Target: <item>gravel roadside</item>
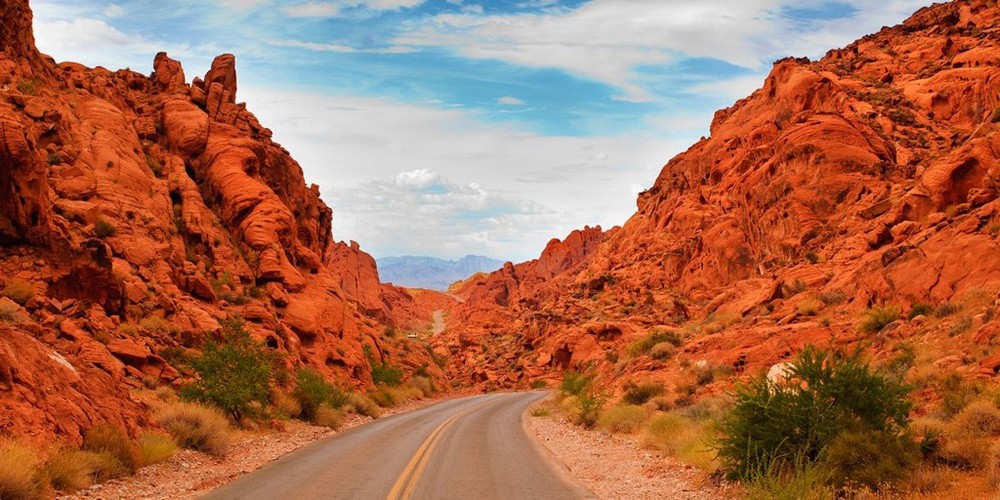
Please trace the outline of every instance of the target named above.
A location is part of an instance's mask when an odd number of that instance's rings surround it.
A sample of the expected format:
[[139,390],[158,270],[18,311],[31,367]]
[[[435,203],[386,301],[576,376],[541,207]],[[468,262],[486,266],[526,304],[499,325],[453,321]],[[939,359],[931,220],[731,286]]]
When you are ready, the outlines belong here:
[[[75,500],[87,499],[109,500],[132,499],[156,500],[193,499],[205,494],[213,489],[255,470],[282,456],[317,440],[337,434],[372,421],[370,417],[351,414],[346,417],[342,426],[337,431],[294,420],[284,421],[285,431],[238,431],[232,444],[223,459],[217,459],[206,454],[189,450],[179,450],[167,461],[140,469],[135,475],[109,481],[61,498]],[[450,395],[446,397],[410,401],[389,409],[383,409],[383,417],[420,408],[456,396]]]
[[588,430],[573,424],[554,411],[545,416],[533,416],[530,409],[524,415],[524,424],[529,433],[553,459],[600,499],[614,500],[621,499],[633,500],[660,499],[709,500],[735,497],[735,493],[713,483],[703,472],[656,452],[642,449],[635,436],[612,435],[600,431]]

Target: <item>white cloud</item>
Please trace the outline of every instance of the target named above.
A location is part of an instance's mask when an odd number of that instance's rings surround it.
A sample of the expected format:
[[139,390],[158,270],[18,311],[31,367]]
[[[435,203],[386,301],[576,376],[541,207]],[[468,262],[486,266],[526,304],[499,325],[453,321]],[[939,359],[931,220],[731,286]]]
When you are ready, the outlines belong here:
[[268,3],[269,0],[218,0],[220,4],[232,9],[239,10],[247,10],[255,8]]
[[[336,0],[323,2],[310,2],[292,5],[285,5],[280,8],[286,16],[294,18],[320,18],[337,17],[341,15],[343,10],[347,8],[363,8],[373,10],[398,10],[406,8],[413,8],[422,4],[427,0]],[[222,0],[226,1],[240,1],[238,0]]]
[[105,7],[103,14],[109,18],[116,18],[121,17],[127,14],[127,12],[122,6],[115,4],[110,4]]
[[[456,258],[469,253],[486,253],[505,259],[524,260],[536,257],[550,238],[587,225],[613,226],[622,223],[635,212],[634,185],[650,186],[667,159],[689,145],[708,128],[706,119],[687,130],[673,122],[674,131],[658,128],[652,120],[644,133],[632,131],[619,137],[551,137],[528,132],[511,123],[491,123],[471,110],[407,104],[381,98],[326,95],[245,87],[240,87],[241,98],[302,165],[308,182],[319,184],[325,200],[334,210],[334,234],[337,239],[352,239],[377,256],[391,255],[403,244],[424,248],[433,255]],[[429,248],[425,240],[432,237],[450,240],[449,247]],[[478,227],[452,215],[464,211],[481,223]],[[377,200],[390,205],[391,213],[378,211]],[[413,228],[423,228],[422,239],[401,239],[417,237]],[[503,212],[488,217],[491,208]],[[455,241],[467,241],[460,249]]]
[[284,47],[301,48],[313,51],[322,52],[351,53],[393,54],[397,54],[413,52],[415,49],[407,47],[396,46],[381,48],[357,48],[341,44],[331,43],[322,43],[291,40],[270,40],[266,42],[269,45]]
[[[680,57],[716,59],[758,71],[765,70],[771,61],[785,55],[819,56],[829,48],[842,45],[885,24],[898,23],[909,13],[925,4],[928,0],[895,0],[873,5],[868,0],[847,0],[859,10],[854,17],[825,21],[813,20],[804,23],[782,15],[783,9],[815,6],[815,2],[804,0],[679,0],[652,2],[645,0],[592,0],[575,9],[555,9],[503,15],[442,14],[397,38],[396,43],[412,46],[447,46],[466,57],[498,60],[521,66],[560,69],[583,78],[605,83],[620,90],[619,99],[646,102],[655,98],[641,83],[640,70],[643,66],[664,65]],[[520,6],[538,7],[547,5],[547,0],[533,0]]]
[[503,96],[497,99],[497,103],[503,105],[517,106],[521,106],[525,104],[523,100],[513,96]]
[[334,17],[340,14],[341,5],[330,3],[307,3],[305,4],[282,6],[282,11],[286,16],[293,17]]

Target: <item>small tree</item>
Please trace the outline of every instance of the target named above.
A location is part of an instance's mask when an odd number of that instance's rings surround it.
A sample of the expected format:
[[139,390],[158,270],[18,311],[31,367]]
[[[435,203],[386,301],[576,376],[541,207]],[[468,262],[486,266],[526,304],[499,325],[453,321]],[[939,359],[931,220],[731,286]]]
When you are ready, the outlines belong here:
[[827,446],[845,432],[874,432],[897,439],[909,439],[901,433],[906,429],[912,403],[907,397],[909,388],[870,370],[857,354],[847,355],[820,350],[807,346],[793,363],[785,381],[774,382],[761,375],[746,385],[737,388],[735,405],[723,418],[720,426],[724,436],[720,441],[719,456],[724,468],[734,477],[747,478],[772,469],[775,461],[790,464],[816,462]]
[[244,328],[242,319],[232,318],[223,322],[224,338],[222,342],[208,341],[204,347],[202,356],[190,362],[200,377],[196,382],[182,389],[181,394],[186,399],[201,401],[219,408],[237,421],[266,406],[269,399],[275,357],[263,344],[255,342]]

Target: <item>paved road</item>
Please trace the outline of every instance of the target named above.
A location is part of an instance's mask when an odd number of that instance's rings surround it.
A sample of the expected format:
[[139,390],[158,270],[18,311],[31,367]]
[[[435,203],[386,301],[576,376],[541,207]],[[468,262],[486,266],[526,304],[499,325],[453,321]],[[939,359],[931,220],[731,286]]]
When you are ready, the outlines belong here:
[[526,408],[545,393],[484,394],[483,395],[447,401],[410,412],[394,415],[314,443],[207,494],[207,499],[475,499],[543,499],[547,500],[593,498],[591,494],[567,478],[564,473],[549,461],[524,430],[520,419]]

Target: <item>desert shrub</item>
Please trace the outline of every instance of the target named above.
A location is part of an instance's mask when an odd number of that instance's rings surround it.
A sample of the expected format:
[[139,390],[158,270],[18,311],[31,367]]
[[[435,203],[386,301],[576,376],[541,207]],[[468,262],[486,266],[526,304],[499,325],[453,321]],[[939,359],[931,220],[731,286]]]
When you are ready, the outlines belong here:
[[941,412],[946,417],[952,417],[956,415],[960,412],[977,397],[979,392],[977,386],[967,383],[961,374],[957,373],[951,373],[937,381],[935,385],[935,390],[941,398]]
[[632,405],[616,405],[607,409],[600,414],[597,423],[598,427],[612,433],[619,433],[630,434],[639,430],[648,417],[648,411],[643,407]]
[[29,302],[34,296],[36,291],[33,285],[29,282],[25,280],[17,278],[12,278],[7,281],[3,290],[2,294],[22,306]]
[[601,392],[592,390],[588,390],[576,396],[575,407],[576,412],[575,419],[576,423],[588,428],[592,428],[597,422],[608,399],[607,395]]
[[139,326],[149,332],[153,332],[174,333],[178,331],[177,327],[162,317],[154,315],[149,315],[140,320]]
[[95,222],[94,227],[94,235],[102,239],[116,235],[117,230],[114,224],[102,218],[98,218]]
[[220,343],[212,341],[206,343],[201,357],[190,362],[200,376],[197,381],[181,390],[181,396],[186,399],[204,402],[217,407],[237,421],[267,406],[273,374],[274,355],[262,344],[255,342],[244,328],[241,319],[231,319],[224,322],[224,341]]
[[746,481],[748,499],[753,500],[833,500],[837,497],[832,490],[826,484],[828,477],[827,473],[815,465],[796,465],[778,468],[775,463],[774,467],[757,471]]
[[560,385],[560,391],[565,395],[569,395],[578,396],[588,389],[593,379],[593,375],[572,371],[568,371],[563,374],[563,379]]
[[408,384],[420,391],[423,397],[428,397],[434,394],[434,390],[433,383],[429,377],[416,375],[409,379]]
[[530,387],[532,389],[542,389],[546,388],[548,384],[545,380],[535,380],[531,382]]
[[230,440],[230,425],[225,416],[216,409],[192,403],[177,402],[160,408],[156,415],[161,425],[174,439],[176,444],[184,448],[205,452],[215,456],[223,456],[228,448]]
[[407,385],[402,386],[380,386],[368,395],[380,406],[386,408],[391,407],[410,399],[420,398],[423,395],[420,389]]
[[661,360],[672,357],[676,352],[677,348],[672,344],[668,342],[660,342],[652,347],[649,351],[649,356],[654,359]]
[[81,450],[62,448],[51,452],[44,468],[44,473],[52,487],[64,494],[91,487],[95,470],[96,458],[94,453]]
[[543,405],[535,405],[530,411],[531,416],[536,417],[546,417],[550,415],[550,411],[548,407]]
[[98,424],[87,431],[84,436],[83,449],[93,452],[101,456],[104,462],[100,468],[108,473],[104,474],[107,479],[133,473],[141,466],[141,453],[139,448],[123,428],[108,424]]
[[711,364],[706,363],[695,367],[696,385],[703,386],[712,383],[715,379],[717,367]]
[[42,84],[41,80],[37,78],[33,78],[29,79],[22,79],[17,82],[16,89],[21,93],[29,95],[35,95]]
[[275,414],[281,418],[295,418],[301,416],[302,408],[298,400],[295,396],[281,392],[277,392],[272,395],[272,404]]
[[342,425],[344,415],[342,411],[331,407],[327,404],[323,402],[316,410],[314,414],[313,421],[315,424],[333,429],[337,429]]
[[815,316],[823,306],[823,302],[813,298],[807,298],[797,303],[796,307],[799,313],[806,316]]
[[906,485],[907,492],[923,495],[927,495],[936,493],[948,486],[956,480],[956,471],[942,466],[928,466],[924,465],[914,470],[907,476]]
[[772,468],[772,462],[813,464],[823,450],[844,431],[861,429],[896,436],[909,424],[908,415],[912,402],[907,398],[908,388],[872,371],[858,356],[820,350],[807,346],[790,366],[787,382],[769,380],[762,374],[736,389],[734,405],[722,419],[720,426],[724,437],[720,440],[719,457],[726,471],[732,476],[746,479],[760,471]]
[[935,317],[944,317],[949,316],[961,310],[961,307],[957,304],[949,302],[945,302],[940,304],[935,308],[934,313]]
[[889,306],[890,307],[880,307],[868,309],[865,313],[865,317],[860,325],[860,329],[864,332],[869,333],[876,333],[880,331],[888,325],[899,318],[900,314],[897,308]]
[[889,431],[848,430],[839,434],[824,448],[820,466],[829,473],[828,482],[838,486],[862,486],[877,490],[883,484],[896,482],[904,477],[910,468],[920,460],[920,452],[916,444]]
[[17,314],[18,308],[16,304],[12,304],[11,302],[0,302],[0,322],[16,323],[18,319]]
[[991,464],[991,442],[981,436],[959,435],[957,436],[948,436],[943,440],[936,454],[938,460],[951,466],[964,469],[979,470],[986,470]]
[[371,368],[371,375],[374,383],[392,386],[397,386],[401,384],[404,374],[402,368],[388,363],[387,361],[377,361],[370,345],[365,344],[363,348],[364,354]]
[[918,316],[927,316],[933,313],[935,309],[931,305],[924,303],[917,303],[912,306],[910,311],[907,315],[907,320],[911,320]]
[[320,405],[329,403],[332,398],[334,387],[319,373],[313,369],[308,367],[303,367],[296,371],[296,387],[293,394],[301,409],[301,414],[305,419],[313,421],[316,415],[316,412]]
[[665,392],[665,388],[661,384],[653,383],[643,383],[639,384],[631,383],[626,383],[623,387],[625,391],[622,397],[622,401],[628,404],[635,405],[640,405],[644,404],[653,398],[661,395]]
[[141,464],[144,466],[159,463],[167,460],[173,455],[177,448],[176,444],[171,437],[156,433],[147,432],[141,435],[138,442],[140,452]]
[[347,398],[349,407],[353,409],[356,413],[374,418],[378,418],[380,415],[379,405],[366,395],[358,393],[349,393]]
[[705,420],[695,420],[676,411],[655,416],[646,423],[641,434],[641,442],[644,447],[657,449],[677,458],[686,463],[707,471],[714,469],[715,465],[715,454],[712,431],[712,422]]
[[983,400],[978,400],[970,403],[956,415],[949,427],[959,430],[964,434],[983,436],[994,436],[1000,434],[1000,410],[991,402]]
[[163,173],[163,167],[158,160],[147,154],[145,157],[146,163],[149,169],[153,172],[155,176],[160,177]]
[[630,356],[635,357],[648,352],[656,345],[665,342],[675,347],[680,346],[683,342],[683,337],[678,333],[667,331],[655,331],[649,335],[630,344],[627,350]]
[[969,330],[972,328],[972,318],[969,316],[964,316],[959,319],[959,321],[950,328],[948,332],[949,337],[953,337]]
[[846,296],[843,292],[838,291],[834,292],[823,292],[819,294],[819,298],[821,302],[828,306],[840,304],[846,300]]
[[2,440],[0,444],[0,498],[18,500],[23,499],[27,500],[35,498],[40,494],[41,486],[37,472],[40,464],[40,460],[35,449],[23,442],[12,440]]

